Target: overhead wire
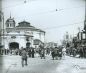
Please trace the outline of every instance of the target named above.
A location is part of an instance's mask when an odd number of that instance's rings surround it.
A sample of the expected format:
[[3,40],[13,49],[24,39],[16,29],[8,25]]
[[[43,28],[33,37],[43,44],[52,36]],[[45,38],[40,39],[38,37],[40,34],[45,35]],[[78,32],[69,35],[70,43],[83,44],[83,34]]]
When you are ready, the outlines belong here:
[[59,28],[61,28],[73,25],[83,23],[85,21],[81,21],[81,22],[74,23],[72,24],[68,24],[56,26],[53,27],[43,28],[45,30],[49,30]]
[[[57,0],[56,1],[56,8],[51,10],[44,11],[36,13],[31,14],[30,16],[35,16],[45,14],[58,12],[56,11],[62,11],[71,9],[75,8],[79,8],[84,7],[86,6],[80,6],[69,8],[63,8],[65,9],[61,8],[57,9]],[[3,8],[1,9],[3,10],[11,7],[15,7],[20,5],[28,3],[26,0],[23,1],[25,2],[17,4]],[[22,17],[18,17],[16,18],[20,18]]]
[[[35,15],[39,15],[44,14],[51,13],[59,11],[70,10],[71,9],[84,7],[86,6],[82,5],[84,6],[79,6],[68,8],[61,8],[57,9],[57,2],[56,4],[56,8],[51,10],[47,10],[47,11],[36,13],[37,14],[32,14],[31,16]],[[21,3],[17,4],[3,8],[2,7],[3,10],[11,7],[15,7],[20,5],[25,4],[28,2],[25,0],[24,2],[20,4]],[[69,24],[65,25],[58,26],[46,28],[43,28],[48,30],[49,29],[59,28],[62,27],[69,26]],[[17,17],[20,18],[22,17]],[[73,25],[74,25],[74,24],[70,24]],[[74,23],[76,24],[78,23]]]
[[[59,11],[63,11],[71,9],[85,7],[83,6],[79,6],[79,7],[67,8],[61,9],[55,10],[57,9],[48,10],[36,13],[31,14],[30,13],[29,18],[31,16],[36,16],[46,14],[55,13]],[[18,18],[22,18],[24,16],[19,16],[21,17],[16,17]],[[28,17],[28,16],[29,15],[25,16],[26,17]]]
[[[79,6],[68,8],[59,8],[58,10],[57,5],[57,0],[56,2],[56,8],[51,10],[39,13],[40,14],[46,13],[50,13],[58,11],[69,10],[70,9],[77,8],[86,7],[83,5],[84,6]],[[25,0],[24,1],[24,2],[10,6],[5,7],[0,10],[2,10],[10,8],[19,6],[23,4],[23,5],[27,3],[29,3]]]
[[[67,27],[78,24],[85,22],[83,21],[75,23],[71,24],[68,24],[62,25],[51,27],[46,28],[42,28],[42,30],[47,30],[58,29],[56,28],[60,29],[59,28]],[[20,36],[22,36],[21,34]]]

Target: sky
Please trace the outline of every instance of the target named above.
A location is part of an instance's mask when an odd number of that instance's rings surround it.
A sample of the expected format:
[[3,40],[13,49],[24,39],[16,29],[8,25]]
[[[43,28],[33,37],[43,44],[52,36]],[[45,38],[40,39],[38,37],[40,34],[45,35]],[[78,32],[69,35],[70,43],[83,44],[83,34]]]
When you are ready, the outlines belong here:
[[13,17],[15,19],[16,23],[17,26],[19,21],[20,22],[24,20],[25,20],[31,23],[31,25],[32,25],[45,31],[46,33],[46,41],[51,41],[60,43],[67,31],[70,35],[74,36],[78,33],[78,29],[79,27],[81,31],[83,28],[85,17],[85,0],[26,0],[26,3],[25,0],[2,0],[2,10],[4,13],[5,21],[10,17],[10,13],[12,18]]

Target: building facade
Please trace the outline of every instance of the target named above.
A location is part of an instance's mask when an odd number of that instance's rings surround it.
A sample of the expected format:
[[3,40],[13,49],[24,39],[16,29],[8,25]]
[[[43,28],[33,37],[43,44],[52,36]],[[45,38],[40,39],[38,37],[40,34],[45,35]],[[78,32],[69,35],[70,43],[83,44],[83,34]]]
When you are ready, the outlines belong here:
[[[3,26],[4,22],[4,15],[2,11],[0,11],[0,48],[3,47],[2,40],[4,39],[2,38],[4,31],[3,33],[4,28],[4,24]],[[0,9],[1,9],[1,8],[0,7]]]
[[3,38],[2,44],[3,44],[5,49],[21,49],[22,47],[25,48],[34,47],[35,49],[35,46],[38,46],[42,44],[43,42],[44,44],[45,38],[45,31],[43,31],[40,29],[38,29],[30,24],[29,22],[25,21],[19,22],[17,26],[16,27],[16,23],[14,19],[12,17],[11,19],[11,15],[10,18],[7,19],[5,23],[5,27],[3,35],[2,39]]

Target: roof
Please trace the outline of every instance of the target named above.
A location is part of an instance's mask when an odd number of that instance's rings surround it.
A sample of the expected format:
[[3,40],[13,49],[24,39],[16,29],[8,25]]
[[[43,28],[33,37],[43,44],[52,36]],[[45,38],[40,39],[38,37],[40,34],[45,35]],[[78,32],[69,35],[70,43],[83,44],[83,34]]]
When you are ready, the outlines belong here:
[[36,30],[34,31],[43,32],[45,33],[46,32],[40,29],[35,28],[35,27],[30,25],[30,23],[26,21],[23,21],[18,23],[19,25],[15,27],[18,27],[18,29],[20,28],[27,29],[25,28]]
[[18,23],[19,25],[15,27],[34,27],[32,26],[31,26],[29,22],[25,21],[20,22]]
[[11,17],[7,19],[6,22],[7,23],[14,23],[15,25],[15,21],[13,17],[12,19]]

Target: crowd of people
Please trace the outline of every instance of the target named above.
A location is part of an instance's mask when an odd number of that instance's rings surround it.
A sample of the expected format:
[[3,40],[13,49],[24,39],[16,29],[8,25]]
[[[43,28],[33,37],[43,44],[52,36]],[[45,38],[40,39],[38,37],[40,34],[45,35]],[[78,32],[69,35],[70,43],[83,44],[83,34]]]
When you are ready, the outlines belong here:
[[[70,56],[76,57],[77,55],[81,58],[84,58],[82,57],[86,58],[86,47],[82,47],[82,46],[76,48],[72,47],[66,47],[66,49],[67,50],[64,50],[65,47],[61,46],[62,47],[48,48],[36,48],[38,49],[32,48],[24,48],[25,49],[26,49],[28,56],[34,58],[34,56],[37,52],[39,54],[42,59],[44,55],[44,59],[45,57],[45,53],[47,55],[51,54],[51,55],[54,60],[54,56],[55,58],[57,56],[61,58],[63,53],[64,53],[63,50],[66,51],[66,54]],[[0,55],[20,55],[21,57],[21,53],[23,48],[22,48],[20,49],[16,49],[18,48],[14,49],[0,49]]]
[[24,62],[25,60],[25,65],[27,65],[27,60],[28,56],[30,58],[35,58],[35,57],[37,53],[39,58],[40,56],[40,59],[46,59],[46,55],[50,55],[54,61],[56,58],[56,60],[61,59],[65,59],[65,55],[71,56],[74,57],[78,56],[80,58],[84,58],[82,57],[86,58],[86,51],[85,47],[80,46],[82,47],[77,47],[77,49],[73,47],[69,47],[59,46],[61,47],[48,48],[40,47],[36,49],[34,48],[29,47],[31,48],[23,48],[23,47],[20,49],[15,48],[17,49],[0,49],[0,55],[18,55],[22,57],[22,66],[24,66]]
[[17,49],[0,49],[0,55],[20,55],[21,57],[23,49],[25,49],[27,53],[28,57],[30,57],[34,58],[35,56],[35,54],[39,54],[39,55],[41,59],[44,58],[45,60],[45,55],[51,55],[53,59],[54,60],[57,56],[61,58],[62,56],[62,47],[60,48],[61,47],[57,48],[59,47],[51,48],[42,48],[44,47],[40,48],[40,47],[36,49],[34,48],[23,48],[23,47],[20,49],[15,48]]
[[[36,54],[39,54],[39,56],[41,59],[45,59],[46,55],[48,55],[52,56],[53,61],[54,59],[59,60],[57,59],[62,59],[62,56],[64,60],[65,59],[66,51],[65,47],[59,48],[55,47],[55,48],[50,49],[52,48],[39,48],[39,50],[35,50],[34,48],[28,50],[24,48],[24,50],[23,48],[21,53],[22,61],[22,67],[24,67],[24,65],[28,66],[27,65],[27,58],[28,56],[34,58],[35,53]],[[24,62],[24,60],[25,61],[25,65]]]
[[66,48],[67,52],[66,50],[67,55],[80,58],[86,58],[86,47],[84,46],[80,46],[76,48],[74,47],[68,47]]

